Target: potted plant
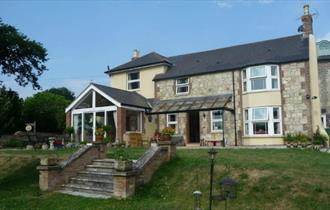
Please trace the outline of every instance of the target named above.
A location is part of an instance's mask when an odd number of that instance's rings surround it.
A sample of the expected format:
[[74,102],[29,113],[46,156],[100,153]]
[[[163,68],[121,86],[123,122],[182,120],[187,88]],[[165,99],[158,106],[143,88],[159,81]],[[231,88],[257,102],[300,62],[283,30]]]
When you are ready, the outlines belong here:
[[95,134],[96,136],[96,143],[102,143],[104,139],[104,129],[102,128],[96,128]]
[[162,132],[162,140],[165,141],[171,141],[171,136],[175,133],[175,129],[170,127],[165,127]]
[[120,147],[115,149],[115,157],[114,168],[118,171],[129,171],[133,169],[133,163],[132,161],[128,159],[125,149],[126,148]]
[[65,129],[65,133],[69,136],[71,143],[73,140],[74,128],[72,127],[67,127]]

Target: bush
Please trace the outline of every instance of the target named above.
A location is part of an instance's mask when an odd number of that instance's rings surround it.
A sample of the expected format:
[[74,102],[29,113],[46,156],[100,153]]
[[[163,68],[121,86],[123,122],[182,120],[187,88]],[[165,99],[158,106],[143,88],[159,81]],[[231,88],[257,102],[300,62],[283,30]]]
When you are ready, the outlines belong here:
[[291,133],[287,134],[284,138],[285,143],[307,143],[311,141],[311,139],[306,135],[301,133],[295,134],[289,134]]
[[328,140],[328,137],[322,134],[321,135],[318,129],[316,132],[316,133],[313,134],[313,141],[312,141],[314,145],[325,145]]
[[4,148],[22,148],[26,146],[27,144],[27,142],[17,139],[11,139],[8,141],[6,141],[3,145]]

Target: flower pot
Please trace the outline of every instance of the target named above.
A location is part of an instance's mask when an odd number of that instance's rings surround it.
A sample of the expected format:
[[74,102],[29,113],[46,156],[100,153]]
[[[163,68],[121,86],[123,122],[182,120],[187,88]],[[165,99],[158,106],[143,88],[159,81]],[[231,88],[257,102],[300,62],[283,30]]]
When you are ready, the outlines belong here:
[[162,140],[165,141],[171,141],[171,136],[167,135],[163,135],[163,136]]
[[104,139],[104,136],[102,135],[96,135],[96,143],[102,143]]
[[133,168],[133,162],[130,160],[116,160],[114,163],[114,168],[118,171],[131,171]]

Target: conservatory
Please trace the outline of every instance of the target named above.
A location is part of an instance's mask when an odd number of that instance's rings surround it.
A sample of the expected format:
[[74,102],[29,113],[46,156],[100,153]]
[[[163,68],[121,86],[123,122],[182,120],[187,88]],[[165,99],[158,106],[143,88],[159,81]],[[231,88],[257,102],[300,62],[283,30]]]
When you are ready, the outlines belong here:
[[111,137],[117,141],[121,141],[124,133],[128,131],[137,132],[142,132],[143,127],[142,122],[143,114],[151,108],[146,99],[142,96],[136,93],[117,89],[93,83],[91,83],[66,109],[67,126],[72,126],[74,129],[74,138],[76,142],[85,141],[90,143],[96,140],[95,132],[97,128],[101,128],[105,125],[110,125],[111,129],[110,133]]

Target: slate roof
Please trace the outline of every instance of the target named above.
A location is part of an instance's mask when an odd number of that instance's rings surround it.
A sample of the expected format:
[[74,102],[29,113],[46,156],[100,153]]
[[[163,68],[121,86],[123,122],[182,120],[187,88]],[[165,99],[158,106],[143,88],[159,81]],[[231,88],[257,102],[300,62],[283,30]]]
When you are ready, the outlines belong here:
[[130,69],[131,68],[135,68],[148,65],[160,64],[161,63],[170,64],[170,61],[165,57],[155,52],[151,52],[151,53],[145,55],[139,58],[126,63],[121,65],[114,68],[109,71],[107,71],[104,73],[114,72],[122,70]]
[[[308,44],[308,38],[303,38],[302,35],[295,35],[286,37],[246,44],[229,47],[206,51],[169,57],[165,57],[156,53],[150,53],[138,59],[119,66],[107,72],[107,73],[139,67],[156,63],[166,62],[167,64],[171,64],[167,72],[163,74],[156,75],[154,80],[161,80],[202,74],[239,69],[249,66],[267,64],[277,64],[305,60],[309,59]],[[156,56],[152,54],[157,54]]]
[[117,101],[123,105],[132,106],[142,108],[149,109],[151,108],[147,101],[147,99],[139,94],[135,92],[127,91],[102,85],[94,83],[90,83],[106,94],[110,97]]

